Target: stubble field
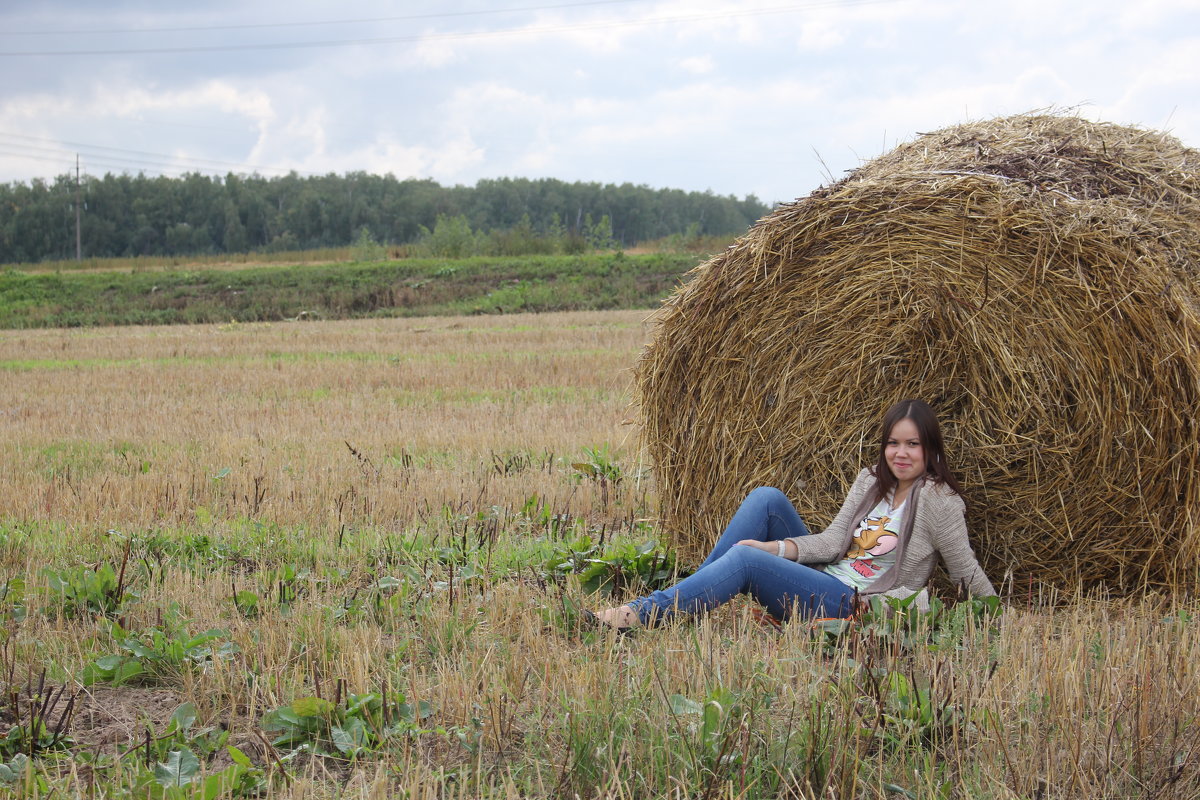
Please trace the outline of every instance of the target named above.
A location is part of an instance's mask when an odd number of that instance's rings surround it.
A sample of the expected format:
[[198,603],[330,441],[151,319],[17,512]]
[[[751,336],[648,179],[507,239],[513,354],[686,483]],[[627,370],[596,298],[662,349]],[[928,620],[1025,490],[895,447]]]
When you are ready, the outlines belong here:
[[969,604],[948,605],[939,615],[875,616],[841,636],[794,622],[777,633],[737,604],[707,619],[621,639],[581,627],[578,609],[614,602],[585,590],[607,578],[618,600],[663,576],[670,564],[656,527],[653,485],[636,443],[628,374],[648,333],[642,311],[475,317],[7,332],[0,334],[0,678],[0,790],[33,797],[551,797],[1200,798],[1200,606],[1185,598],[1021,598],[998,619]]

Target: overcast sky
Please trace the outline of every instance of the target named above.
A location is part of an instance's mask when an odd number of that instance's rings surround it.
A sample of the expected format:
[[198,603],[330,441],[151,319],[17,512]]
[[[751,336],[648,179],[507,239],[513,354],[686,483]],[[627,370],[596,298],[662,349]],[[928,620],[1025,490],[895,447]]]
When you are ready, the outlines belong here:
[[337,173],[360,170],[470,185],[480,178],[510,176],[643,184],[780,200],[796,198],[919,132],[964,121],[1051,107],[1075,107],[1086,118],[1164,129],[1200,149],[1200,3],[1195,0],[799,0],[414,0],[410,2],[242,0],[8,0],[0,4],[0,181],[24,181],[73,171],[76,152],[86,173],[130,171],[174,175],[184,172]]

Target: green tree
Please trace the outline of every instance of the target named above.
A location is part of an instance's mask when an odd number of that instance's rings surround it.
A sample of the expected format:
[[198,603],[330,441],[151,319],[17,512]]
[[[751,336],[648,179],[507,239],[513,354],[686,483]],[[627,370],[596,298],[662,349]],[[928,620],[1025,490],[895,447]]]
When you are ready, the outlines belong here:
[[[636,186],[519,178],[485,179],[472,186],[441,187],[437,182],[360,173],[303,177],[293,172],[283,176],[235,175],[208,177],[195,172],[178,178],[126,174],[83,177],[83,246],[87,256],[171,255],[352,245],[364,227],[377,244],[411,244],[415,252],[478,253],[581,252],[589,248],[607,249],[694,230],[698,236],[739,234],[769,209],[757,199]],[[51,181],[0,184],[0,263],[70,258],[74,253],[75,176],[64,174]]]
[[232,201],[227,201],[225,208],[225,222],[222,240],[222,248],[224,252],[234,253],[247,251],[248,247],[248,239],[245,227],[235,206]]
[[374,237],[368,227],[364,225],[360,229],[352,248],[352,256],[354,260],[363,262],[383,260],[386,256],[386,249]]
[[422,227],[420,237],[416,244],[419,251],[435,257],[458,258],[476,255],[479,248],[479,238],[472,229],[466,216],[461,214],[451,217],[439,215],[432,230]]
[[600,251],[618,249],[618,243],[614,237],[611,221],[608,215],[604,215],[597,221],[593,223],[590,213],[585,218],[584,237],[590,249]]

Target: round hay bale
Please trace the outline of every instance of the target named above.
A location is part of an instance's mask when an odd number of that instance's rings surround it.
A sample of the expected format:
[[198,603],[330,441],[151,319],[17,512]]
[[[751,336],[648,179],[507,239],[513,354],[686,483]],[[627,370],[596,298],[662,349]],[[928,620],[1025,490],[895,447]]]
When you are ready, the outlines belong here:
[[973,544],[992,580],[1022,592],[1035,583],[1074,588],[1196,587],[1200,530],[1200,154],[1161,133],[1058,116],[1025,115],[957,126],[921,136],[806,197],[779,207],[722,254],[699,266],[657,314],[654,334],[635,371],[643,437],[656,472],[664,530],[686,559],[704,555],[746,491],[760,484],[783,487],[815,531],[829,523],[857,469],[874,459],[878,421],[887,405],[909,396],[928,399],[942,418],[951,462],[964,485]]

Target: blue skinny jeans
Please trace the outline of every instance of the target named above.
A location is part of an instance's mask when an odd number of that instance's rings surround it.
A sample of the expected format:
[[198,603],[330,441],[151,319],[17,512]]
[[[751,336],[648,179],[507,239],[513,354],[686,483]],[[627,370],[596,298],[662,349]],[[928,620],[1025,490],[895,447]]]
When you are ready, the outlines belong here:
[[816,569],[749,546],[738,546],[737,542],[748,539],[767,542],[809,534],[809,530],[786,496],[777,489],[761,486],[747,495],[709,555],[695,573],[669,588],[629,602],[644,625],[661,624],[677,614],[699,614],[716,607],[743,593],[748,594],[780,620],[788,619],[794,611],[805,617],[849,617],[853,612],[854,590],[836,578]]

